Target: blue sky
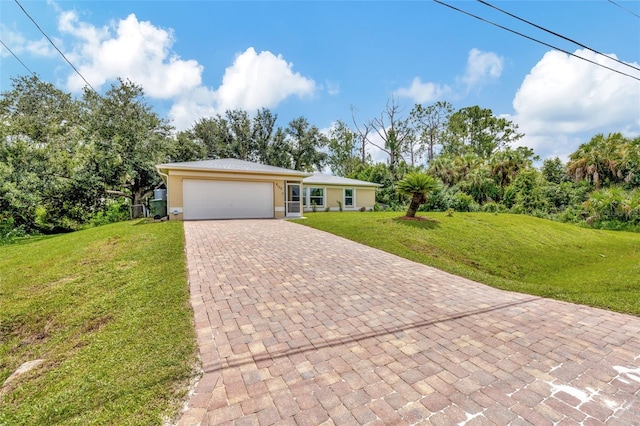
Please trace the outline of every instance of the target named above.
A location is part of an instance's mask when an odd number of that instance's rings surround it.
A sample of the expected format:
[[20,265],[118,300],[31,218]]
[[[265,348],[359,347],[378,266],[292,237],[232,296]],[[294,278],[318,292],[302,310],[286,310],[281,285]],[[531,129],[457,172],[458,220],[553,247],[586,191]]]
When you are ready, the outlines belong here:
[[[339,119],[351,123],[351,105],[358,110],[357,119],[362,122],[378,117],[392,97],[399,103],[405,116],[416,102],[428,105],[440,100],[450,101],[456,109],[476,104],[515,121],[526,135],[520,143],[531,147],[544,158],[555,155],[565,157],[596,133],[620,131],[629,136],[640,135],[640,82],[535,43],[431,1],[296,1],[227,2],[211,1],[19,1],[22,5],[97,91],[104,92],[117,77],[130,79],[145,88],[147,102],[162,116],[170,118],[177,129],[187,129],[197,119],[240,107],[252,113],[264,106],[277,113],[280,127],[301,115],[323,130]],[[515,1],[490,3],[640,69],[640,19],[607,0],[586,1]],[[0,38],[30,69],[62,89],[79,95],[83,83],[13,0],[0,0]],[[450,4],[563,49],[640,78],[640,72],[527,25],[474,1],[445,1]],[[0,47],[1,70],[0,91],[10,90],[10,77],[29,73],[4,47]],[[640,2],[619,0],[615,2],[640,16]],[[373,159],[384,160],[384,155],[374,150]]]

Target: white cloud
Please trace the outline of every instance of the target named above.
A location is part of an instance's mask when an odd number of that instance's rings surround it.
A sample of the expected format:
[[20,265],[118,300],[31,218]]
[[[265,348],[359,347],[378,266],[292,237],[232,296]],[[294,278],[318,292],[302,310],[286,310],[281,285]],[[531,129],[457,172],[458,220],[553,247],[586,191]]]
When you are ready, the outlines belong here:
[[[54,57],[57,53],[48,41],[44,37],[38,40],[32,41],[26,39],[21,33],[12,30],[4,24],[0,24],[0,37],[3,41],[11,50],[14,54],[18,55],[26,52],[37,57],[45,57],[49,58]],[[0,57],[10,56],[11,54],[6,48],[0,48]]]
[[500,77],[502,73],[504,59],[493,52],[484,52],[474,48],[472,48],[468,55],[466,70],[464,76],[462,77],[462,81],[469,89],[472,88],[483,85],[486,81],[496,79]]
[[327,80],[326,85],[327,91],[329,95],[334,96],[338,95],[340,92],[340,85],[339,83]]
[[417,103],[423,103],[432,102],[440,99],[451,92],[451,88],[446,85],[441,85],[430,82],[423,83],[419,77],[415,77],[412,82],[411,86],[407,88],[399,88],[394,94],[400,97],[410,98]]
[[437,101],[447,97],[455,98],[463,96],[472,89],[480,88],[488,82],[496,79],[500,77],[502,73],[504,59],[493,52],[485,52],[474,48],[469,51],[465,72],[462,76],[455,78],[452,85],[433,83],[435,82],[423,82],[420,77],[415,77],[409,87],[404,87],[395,91],[394,95],[401,97],[412,99],[415,103],[427,103]]
[[299,73],[292,71],[292,64],[285,61],[281,55],[277,56],[267,50],[256,54],[255,48],[251,47],[244,52],[237,56],[233,64],[226,69],[223,77],[222,84],[217,91],[219,108],[224,110],[228,109],[239,108],[251,111],[263,107],[273,107],[288,97],[293,95],[302,96],[314,94],[316,86],[314,81],[303,76]]
[[310,96],[316,91],[316,85],[314,80],[304,77],[299,73],[292,71],[292,64],[268,51],[257,53],[254,48],[250,47],[236,57],[234,63],[226,69],[220,86],[216,90],[203,86],[199,86],[183,94],[172,107],[169,114],[173,121],[174,126],[179,130],[188,128],[199,118],[212,116],[230,109],[243,109],[252,112],[260,108],[271,108],[276,106],[285,99],[291,96]]
[[[546,53],[525,78],[517,92],[513,101],[515,114],[511,119],[518,123],[525,136],[519,143],[533,148],[536,152],[544,157],[550,155],[557,155],[564,157],[575,150],[580,143],[588,141],[594,134],[620,131],[630,135],[640,134],[640,85],[638,81],[557,51],[551,51]],[[592,52],[578,49],[575,54],[588,59],[639,77],[639,73]]]
[[[98,87],[109,81],[119,77],[128,79],[142,86],[148,95],[155,98],[168,99],[200,85],[203,68],[194,60],[182,60],[170,50],[174,42],[173,32],[156,27],[147,21],[139,21],[133,13],[126,18],[113,23],[108,27],[98,28],[80,21],[74,11],[61,12],[59,19],[59,30],[73,36],[80,42],[75,45],[70,59],[79,68],[80,72],[94,87]],[[69,90],[75,91],[84,86],[84,81],[75,73],[69,75],[67,82]]]
[[219,111],[216,107],[216,101],[217,97],[216,92],[204,86],[200,86],[175,100],[169,112],[169,116],[172,120],[172,124],[179,130],[184,130],[192,126],[198,119],[202,118],[215,116],[217,112],[225,112]]
[[[216,89],[204,85],[202,81],[203,66],[195,60],[184,60],[172,51],[174,40],[173,31],[160,28],[147,21],[139,21],[133,13],[102,28],[81,21],[75,12],[62,10],[54,3],[50,3],[59,15],[58,27],[61,32],[72,37],[72,51],[65,53],[94,88],[98,89],[104,84],[119,78],[127,79],[142,86],[147,96],[158,99],[167,99],[173,102],[169,114],[175,127],[180,130],[190,127],[197,119],[214,115],[225,110],[238,108],[253,111],[263,107],[272,108],[290,96],[306,96],[314,94],[317,88],[313,80],[293,71],[293,65],[283,58],[268,51],[256,52],[253,46],[238,54],[232,64],[226,68],[220,86]],[[79,91],[86,84],[79,75],[70,72],[67,78],[67,89],[73,91]],[[335,93],[336,87],[332,85],[329,89],[329,93]]]

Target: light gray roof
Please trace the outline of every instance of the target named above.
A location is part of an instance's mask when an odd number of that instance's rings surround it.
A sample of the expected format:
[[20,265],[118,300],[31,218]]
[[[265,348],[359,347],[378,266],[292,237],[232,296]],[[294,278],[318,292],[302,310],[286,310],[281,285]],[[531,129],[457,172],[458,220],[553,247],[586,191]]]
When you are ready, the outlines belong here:
[[248,161],[227,158],[225,159],[219,159],[196,161],[159,164],[155,168],[162,169],[182,169],[206,171],[217,171],[240,172],[250,173],[281,174],[291,175],[304,177],[311,175],[309,173],[277,167],[262,164]]
[[307,177],[303,179],[303,184],[315,184],[338,185],[360,186],[377,187],[382,187],[382,185],[375,183],[359,180],[341,177],[325,174],[320,173],[316,173],[311,176]]

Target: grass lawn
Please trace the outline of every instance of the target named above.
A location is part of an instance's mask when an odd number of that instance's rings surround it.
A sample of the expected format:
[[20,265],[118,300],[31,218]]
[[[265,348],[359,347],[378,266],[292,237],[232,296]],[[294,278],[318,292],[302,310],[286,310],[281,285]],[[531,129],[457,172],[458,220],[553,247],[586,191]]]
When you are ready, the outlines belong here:
[[588,305],[640,316],[640,233],[595,230],[522,215],[479,213],[456,213],[450,218],[444,213],[418,213],[430,220],[418,221],[398,220],[402,213],[395,212],[305,213],[306,218],[297,222],[302,224],[326,231],[388,252],[499,288]]
[[24,362],[42,358],[44,362],[0,390],[0,425],[160,424],[178,413],[196,361],[196,347],[186,274],[182,222],[146,223],[142,221],[130,221],[23,243],[0,247],[0,385]]

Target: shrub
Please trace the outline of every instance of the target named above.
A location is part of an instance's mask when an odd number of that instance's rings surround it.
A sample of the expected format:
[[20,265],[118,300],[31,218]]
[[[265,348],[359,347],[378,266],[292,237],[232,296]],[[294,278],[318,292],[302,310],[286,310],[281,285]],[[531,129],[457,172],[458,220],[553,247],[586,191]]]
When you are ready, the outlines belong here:
[[453,204],[451,207],[455,210],[461,212],[471,212],[479,210],[479,205],[475,201],[473,197],[463,192],[459,192],[455,195]]
[[10,243],[16,238],[24,237],[26,234],[23,226],[16,226],[13,217],[7,216],[6,217],[0,216],[0,245],[6,244]]
[[504,205],[494,202],[488,202],[481,206],[481,211],[486,212],[497,213],[504,212],[508,211]]

